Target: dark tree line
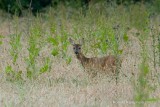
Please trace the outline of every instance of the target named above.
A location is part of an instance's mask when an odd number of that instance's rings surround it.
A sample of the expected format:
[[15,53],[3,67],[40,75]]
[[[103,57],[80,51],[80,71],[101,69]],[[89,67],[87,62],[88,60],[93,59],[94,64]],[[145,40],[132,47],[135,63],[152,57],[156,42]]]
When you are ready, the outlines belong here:
[[53,0],[0,0],[0,9],[1,9],[12,14],[16,14],[20,15],[22,11],[22,10],[31,8],[32,12],[34,12],[34,13],[39,11],[43,8],[49,5],[51,5],[52,1]]
[[[28,9],[31,8],[31,9],[34,14],[41,11],[41,10],[47,6],[51,6],[56,8],[57,5],[61,3],[65,4],[64,5],[76,7],[77,8],[82,7],[87,10],[88,6],[89,6],[89,2],[93,1],[94,2],[99,2],[103,1],[112,2],[115,0],[0,0],[0,9],[1,9],[12,14],[22,15],[20,14],[22,14],[22,10]],[[124,4],[122,3],[126,4],[139,2],[150,2],[153,0],[116,0],[114,1],[118,4]]]

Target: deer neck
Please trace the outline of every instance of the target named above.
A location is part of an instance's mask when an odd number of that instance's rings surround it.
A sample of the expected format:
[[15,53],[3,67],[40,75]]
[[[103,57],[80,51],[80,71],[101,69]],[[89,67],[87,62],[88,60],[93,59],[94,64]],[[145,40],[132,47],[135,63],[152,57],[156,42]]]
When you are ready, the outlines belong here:
[[84,66],[85,63],[88,62],[88,58],[86,58],[82,53],[78,53],[80,54],[76,55],[78,60],[80,60],[83,66]]

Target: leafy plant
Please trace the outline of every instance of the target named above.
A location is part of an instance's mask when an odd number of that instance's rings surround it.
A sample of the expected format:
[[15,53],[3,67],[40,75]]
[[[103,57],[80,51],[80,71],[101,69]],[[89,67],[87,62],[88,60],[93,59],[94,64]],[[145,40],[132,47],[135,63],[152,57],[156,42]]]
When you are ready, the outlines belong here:
[[27,76],[28,78],[32,78],[32,77],[36,76],[37,69],[36,68],[36,59],[40,51],[40,47],[37,46],[38,42],[38,38],[40,35],[39,29],[38,31],[36,28],[31,29],[34,31],[31,31],[31,35],[29,37],[29,45],[28,49],[29,53],[29,57],[26,59],[27,65]]
[[[26,67],[27,71],[27,77],[30,79],[36,78],[40,75],[48,71],[50,71],[51,63],[50,59],[48,57],[46,58],[42,58],[44,59],[44,63],[43,63],[42,67],[39,67],[37,66],[38,62],[38,57],[41,50],[45,43],[45,39],[43,37],[43,31],[40,26],[40,25],[35,23],[35,25],[31,27],[30,32],[30,34],[28,40],[28,45],[29,45],[28,49],[29,55],[26,59],[27,69]],[[52,41],[54,41],[53,39]],[[39,24],[39,21],[38,22]]]
[[50,37],[48,38],[48,42],[52,44],[53,47],[51,55],[52,54],[54,57],[59,56],[60,56],[65,59],[65,60],[68,65],[71,61],[71,57],[66,54],[67,52],[69,42],[68,41],[68,36],[67,38],[68,34],[64,31],[63,32],[63,29],[61,33],[63,34],[52,37]]
[[47,58],[45,58],[45,62],[43,66],[40,68],[39,73],[40,74],[42,74],[48,71],[50,71],[51,67],[51,62],[49,57]]
[[22,71],[14,71],[12,67],[10,66],[8,66],[5,68],[6,80],[11,82],[22,81],[23,80],[22,75]]
[[15,64],[17,60],[19,52],[21,51],[22,46],[20,41],[21,37],[21,34],[13,34],[11,35],[10,36],[10,44],[11,46],[10,53],[13,59],[13,63]]

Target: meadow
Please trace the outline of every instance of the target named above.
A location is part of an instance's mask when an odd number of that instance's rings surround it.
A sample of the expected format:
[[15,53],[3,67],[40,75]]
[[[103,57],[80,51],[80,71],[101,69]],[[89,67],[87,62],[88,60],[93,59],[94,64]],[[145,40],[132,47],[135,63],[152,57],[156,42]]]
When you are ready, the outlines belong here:
[[[153,7],[150,7],[146,4],[135,4],[128,6],[109,4],[105,2],[95,3],[95,4],[91,2],[88,9],[85,12],[82,8],[76,9],[59,4],[57,8],[48,7],[45,13],[41,13],[36,16],[32,15],[31,11],[23,11],[23,17],[11,16],[8,14],[0,11],[0,61],[1,59],[0,68],[0,106],[3,107],[138,107],[158,107],[160,104],[160,26],[160,16]],[[83,37],[85,41],[82,47],[83,53],[88,57],[101,57],[111,54],[122,58],[122,65],[116,70],[119,72],[116,76],[117,80],[113,79],[111,75],[104,75],[100,74],[93,78],[89,78],[81,64],[76,58],[68,38],[73,38],[78,43]]]

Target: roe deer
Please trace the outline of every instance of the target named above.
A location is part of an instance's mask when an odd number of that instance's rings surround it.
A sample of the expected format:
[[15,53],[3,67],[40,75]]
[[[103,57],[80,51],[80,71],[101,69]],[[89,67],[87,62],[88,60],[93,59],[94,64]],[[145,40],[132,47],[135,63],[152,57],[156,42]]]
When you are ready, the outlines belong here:
[[[81,47],[84,41],[84,38],[83,41],[82,40],[80,44],[75,44],[73,40],[70,38],[69,39],[70,43],[73,45],[73,49],[75,54],[77,58],[81,63],[85,70],[88,69],[93,70],[97,69],[95,70],[107,71],[105,70],[109,71],[108,70],[113,72],[114,73],[115,73],[116,63],[116,57],[112,55],[110,55],[103,57],[100,58],[96,57],[89,58],[85,57],[81,51]],[[90,72],[89,73],[90,75]]]

